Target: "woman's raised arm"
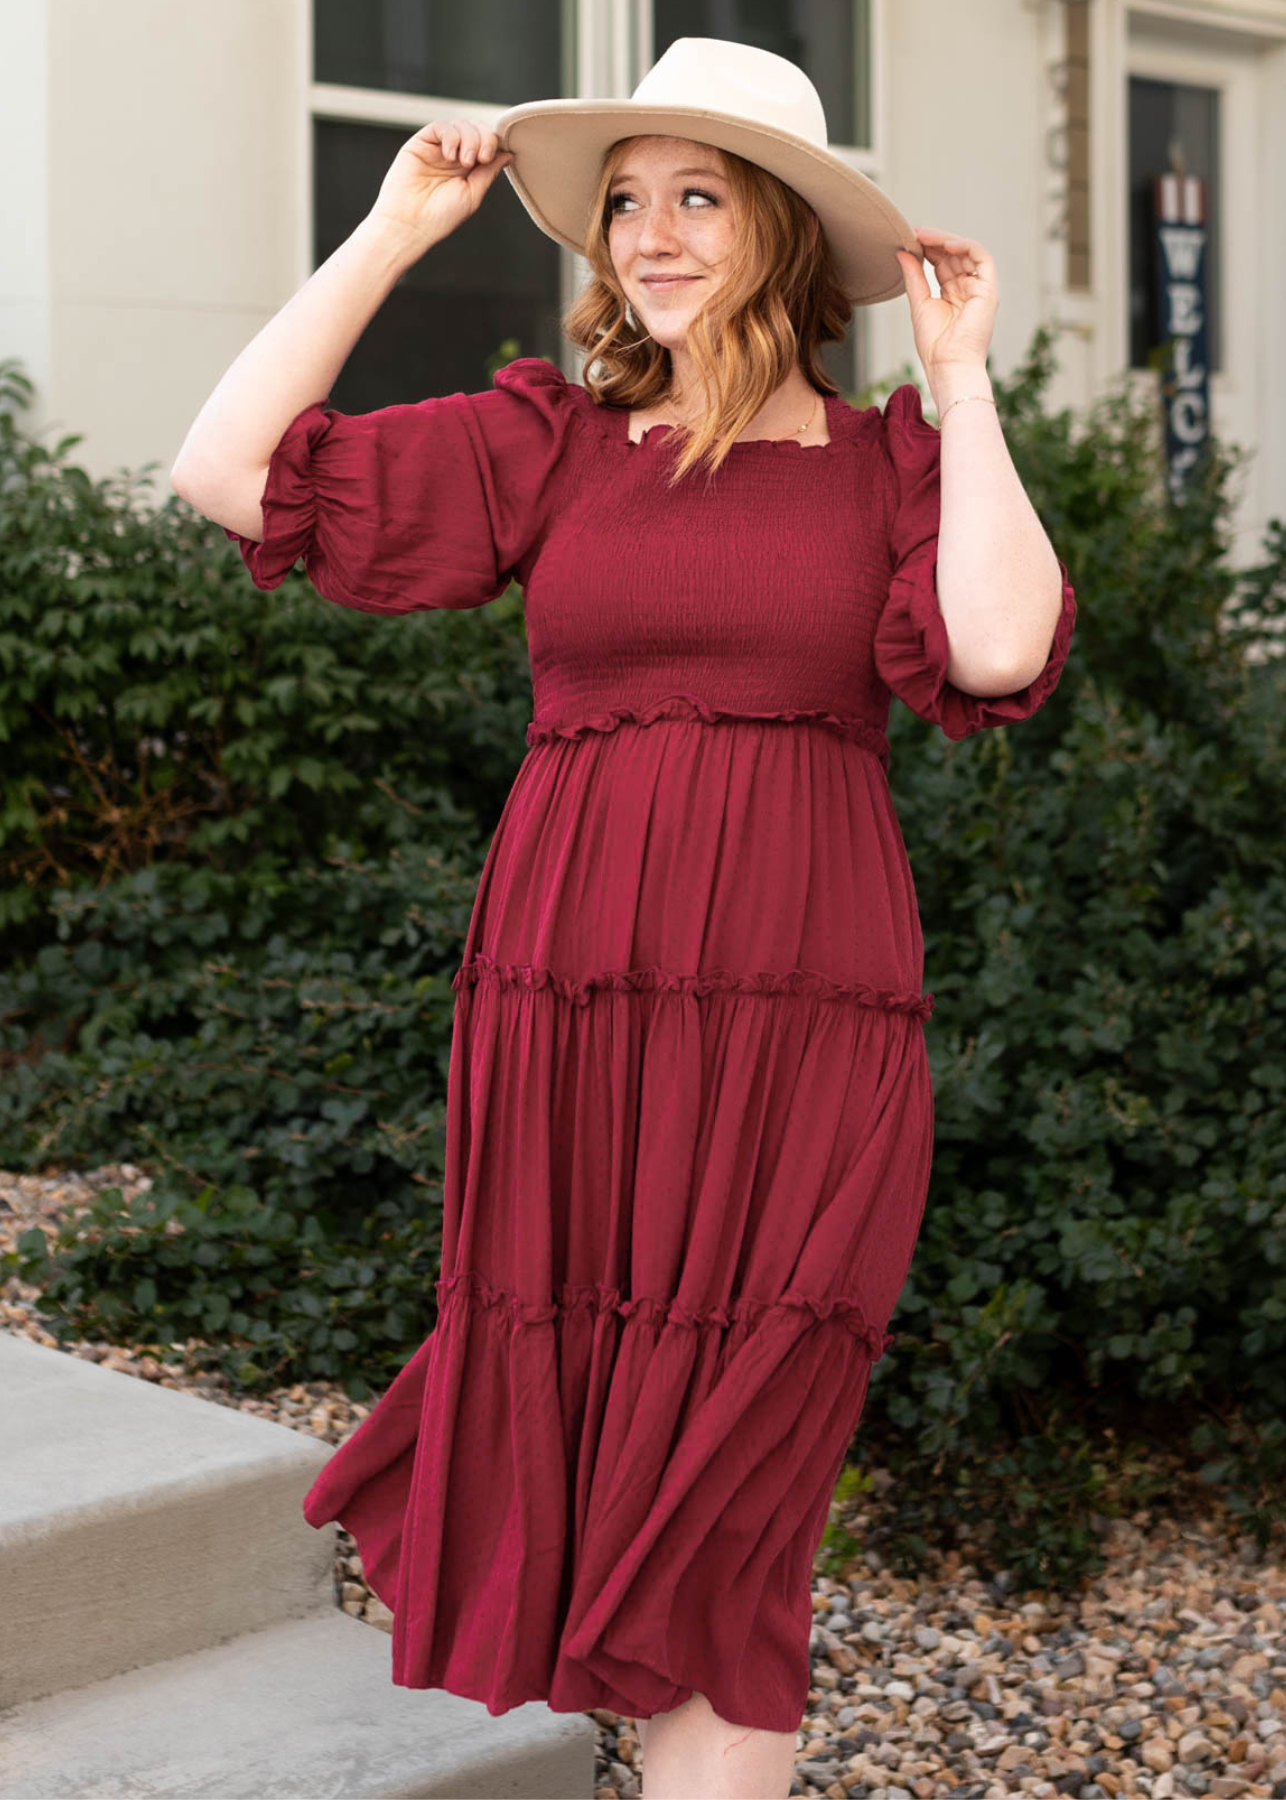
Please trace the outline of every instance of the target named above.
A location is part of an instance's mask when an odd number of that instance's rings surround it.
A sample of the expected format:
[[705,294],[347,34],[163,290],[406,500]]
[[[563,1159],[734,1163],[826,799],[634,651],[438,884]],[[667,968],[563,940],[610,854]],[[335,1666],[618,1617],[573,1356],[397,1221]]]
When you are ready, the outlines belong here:
[[211,520],[257,541],[263,534],[262,499],[271,455],[291,421],[307,407],[325,399],[363,331],[404,272],[473,213],[512,153],[499,151],[497,136],[464,119],[427,125],[398,150],[370,213],[238,355],[195,418],[169,475],[175,491]]

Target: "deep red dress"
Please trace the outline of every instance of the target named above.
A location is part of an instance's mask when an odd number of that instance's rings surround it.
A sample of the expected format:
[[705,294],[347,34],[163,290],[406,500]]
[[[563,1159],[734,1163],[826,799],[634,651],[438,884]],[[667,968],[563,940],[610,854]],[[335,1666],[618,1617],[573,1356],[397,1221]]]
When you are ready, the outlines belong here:
[[258,586],[275,588],[299,558],[324,598],[377,614],[483,605],[516,579],[523,588],[535,703],[528,744],[488,854],[460,967],[450,1074],[443,1258],[437,1327],[311,1486],[304,1516],[352,1532],[373,1590],[394,1611],[392,1682],[477,1698],[495,1715],[527,1701],[648,1718],[702,1691],[724,1720],[793,1732],[807,1704],[811,1565],[911,1257],[925,1204],[933,1135],[921,934],[911,873],[886,778],[890,691],[953,738],[1031,715],[1056,687],[1076,618],[1070,583],[1047,668],[1021,693],[980,700],[947,683],[948,644],[934,589],[941,442],[910,383],[864,411],[827,396],[830,443],[738,442],[707,491],[703,471],[667,492],[669,426],[630,444],[627,410],[601,407],[549,362],[529,356],[498,371],[493,387],[350,416],[311,405],[289,425],[268,469],[262,546],[232,533]]

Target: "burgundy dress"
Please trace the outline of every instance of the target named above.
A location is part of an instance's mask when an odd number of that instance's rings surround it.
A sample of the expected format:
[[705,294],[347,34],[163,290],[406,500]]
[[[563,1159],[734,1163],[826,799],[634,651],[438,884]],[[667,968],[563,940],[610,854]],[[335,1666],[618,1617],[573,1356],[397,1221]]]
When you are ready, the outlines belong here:
[[911,872],[887,781],[890,692],[953,739],[1030,716],[1054,690],[1072,638],[1076,602],[1062,562],[1063,608],[1048,665],[1027,689],[977,699],[947,682],[948,644],[935,593],[940,441],[911,383],[864,411],[828,395],[829,443],[737,442],[708,490],[702,470],[668,492],[673,432],[662,424],[631,444],[626,409],[601,406],[549,361],[525,356],[498,371],[492,387],[351,416],[310,405],[288,426],[268,468],[262,545],[231,532],[258,587],[275,588],[299,559],[322,597],[372,614],[479,606],[522,584],[534,693],[528,745],[488,852],[458,973],[448,1099],[443,1255],[436,1328],[318,1475],[302,1506],[312,1526],[338,1521],[354,1536],[372,1589],[393,1610],[392,1682],[476,1698],[495,1715],[528,1701],[649,1718],[701,1691],[722,1718],[747,1727],[795,1731],[807,1703],[812,1563],[922,1221],[934,1136],[921,933]]

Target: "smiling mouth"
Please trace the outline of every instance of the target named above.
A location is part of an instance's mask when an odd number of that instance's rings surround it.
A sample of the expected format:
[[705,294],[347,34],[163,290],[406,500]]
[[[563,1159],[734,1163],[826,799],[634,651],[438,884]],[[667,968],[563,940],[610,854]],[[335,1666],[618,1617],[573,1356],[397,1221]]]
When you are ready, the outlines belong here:
[[669,278],[644,278],[643,285],[650,288],[660,288],[677,286],[698,278],[694,276],[684,276]]

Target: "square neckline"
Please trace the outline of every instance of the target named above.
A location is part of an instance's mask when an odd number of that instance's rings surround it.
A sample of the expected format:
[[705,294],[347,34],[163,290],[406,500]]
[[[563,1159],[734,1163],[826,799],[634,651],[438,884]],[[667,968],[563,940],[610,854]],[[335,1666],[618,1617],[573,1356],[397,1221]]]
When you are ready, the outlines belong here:
[[[739,440],[729,446],[730,451],[832,451],[840,445],[845,435],[838,429],[841,406],[847,414],[854,410],[840,393],[831,394],[816,389],[823,399],[828,435],[826,443],[801,444],[795,437],[777,438],[769,437]],[[633,408],[608,405],[598,409],[615,414],[613,436],[628,449],[643,449],[653,437],[673,434],[674,426],[663,421],[645,428],[638,439],[631,437],[630,430]]]

